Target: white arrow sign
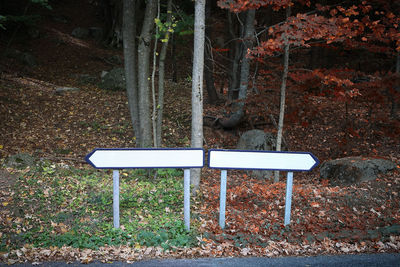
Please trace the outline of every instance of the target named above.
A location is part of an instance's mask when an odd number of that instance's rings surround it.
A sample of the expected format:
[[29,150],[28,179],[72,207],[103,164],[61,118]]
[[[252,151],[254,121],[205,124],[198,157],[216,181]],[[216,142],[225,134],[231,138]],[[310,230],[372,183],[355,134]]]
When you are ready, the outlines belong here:
[[[184,168],[184,218],[186,229],[190,231],[190,168],[202,168],[204,165],[204,151],[202,148],[172,149],[165,148],[163,149],[139,149],[123,148],[109,149],[101,148],[94,150],[86,156],[85,160],[95,168],[108,169],[144,168]],[[114,228],[120,228],[119,207],[119,170],[113,170],[113,206]]]
[[308,171],[310,170],[319,164],[318,159],[310,153],[306,152],[288,152],[266,151],[251,151],[229,150],[209,150],[208,164],[210,168],[222,169],[221,174],[220,208],[220,213],[219,224],[223,230],[225,226],[226,193],[227,175],[227,169],[254,169],[273,170],[288,171],[286,191],[285,218],[284,225],[288,225],[290,222],[291,198],[293,178],[293,171]]
[[114,169],[137,168],[202,168],[204,164],[204,149],[194,149],[190,148],[186,149],[130,149],[119,148],[115,149],[96,149],[86,156],[85,160],[95,168]]
[[310,170],[319,164],[318,159],[310,153],[306,152],[288,152],[266,151],[251,151],[229,150],[213,150],[209,150],[209,157],[208,164],[210,168],[223,169],[259,169],[270,170],[293,171],[308,171]]

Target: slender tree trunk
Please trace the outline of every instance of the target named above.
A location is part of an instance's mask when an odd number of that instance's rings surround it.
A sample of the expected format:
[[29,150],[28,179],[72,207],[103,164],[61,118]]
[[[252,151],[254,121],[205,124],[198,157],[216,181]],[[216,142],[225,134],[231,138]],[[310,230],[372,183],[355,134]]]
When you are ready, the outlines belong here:
[[236,39],[237,37],[235,23],[232,17],[233,13],[229,11],[228,11],[227,15],[228,31],[229,49],[228,55],[229,59],[229,63],[230,65],[229,67],[230,71],[228,74],[229,79],[228,90],[228,99],[231,101],[235,99],[234,93],[236,92],[237,84],[237,72],[238,66],[237,61],[239,48],[239,44]]
[[105,26],[105,40],[106,44],[115,47],[119,47],[122,40],[123,30],[122,22],[123,18],[123,0],[103,0],[102,2],[104,14]]
[[[203,148],[203,81],[204,59],[205,19],[205,0],[195,0],[195,11],[194,34],[194,46],[193,63],[192,86],[192,123],[191,146],[194,148]],[[193,186],[194,195],[199,188],[201,169],[192,169],[191,178],[191,183]]]
[[[159,34],[158,26],[156,24],[156,36],[154,41],[153,60],[152,76],[151,79],[152,83],[151,87],[152,101],[152,119],[153,139],[153,145],[154,147],[158,147],[157,140],[157,124],[156,126],[157,118],[157,105],[156,96],[155,81],[155,77],[157,62],[158,33]],[[159,21],[160,17],[160,0],[157,0],[157,18]]]
[[176,35],[174,34],[172,34],[171,38],[172,46],[171,50],[172,72],[172,81],[175,83],[179,82],[178,81],[178,72],[176,56]]
[[[282,78],[281,88],[280,107],[280,112],[279,116],[278,129],[276,147],[276,151],[281,151],[282,138],[283,132],[284,117],[285,111],[286,86],[289,67],[289,50],[290,46],[288,40],[288,34],[286,33],[285,32],[283,36],[285,45],[284,48],[284,61],[283,59],[284,68]],[[274,182],[279,182],[279,171],[275,171]],[[286,21],[290,15],[290,7],[287,7],[286,12]]]
[[136,0],[123,0],[123,38],[124,58],[124,62],[128,103],[133,129],[134,136],[136,137],[136,145],[140,143],[139,124],[138,99],[136,69],[136,27],[135,8],[135,4]]
[[[157,110],[158,108],[157,123],[157,146],[161,147],[162,143],[162,123],[163,119],[164,101],[164,91],[165,62],[167,51],[170,36],[170,32],[167,32],[160,52],[159,63],[159,69],[158,92],[158,105]],[[167,25],[169,25],[172,19],[172,0],[168,0],[167,7]]]
[[138,69],[138,99],[140,123],[140,147],[151,147],[152,141],[152,136],[150,115],[149,86],[149,80],[150,76],[149,74],[151,42],[152,32],[154,25],[154,19],[156,11],[157,5],[157,0],[149,0],[146,5],[145,16],[142,27],[141,34],[139,37],[138,54],[138,66],[140,66],[140,69]]
[[209,26],[211,14],[211,1],[215,1],[213,0],[207,0],[206,2],[206,6],[205,17],[206,23],[205,34],[207,38],[208,42],[209,45],[205,45],[205,59],[204,76],[206,84],[206,87],[208,95],[208,100],[210,104],[215,104],[218,100],[218,96],[214,83],[214,76],[213,78],[214,69],[212,56],[212,52],[211,35],[212,27]]
[[254,31],[255,9],[251,9],[247,11],[246,18],[244,35],[243,46],[243,52],[242,59],[240,76],[239,95],[239,100],[245,100],[247,95],[247,91],[249,78],[250,68],[250,60],[247,56],[247,51],[252,48],[253,44],[252,39],[253,39]]
[[[233,72],[236,72],[239,65],[238,54],[235,55],[235,60],[233,64],[233,70],[232,73],[233,77],[238,76],[234,80],[238,80],[237,84],[238,88],[234,90],[238,92],[238,97],[241,101],[235,106],[236,110],[231,114],[229,118],[220,120],[220,124],[225,128],[232,128],[239,124],[242,119],[244,115],[244,111],[245,101],[247,94],[248,83],[249,79],[250,67],[250,61],[247,57],[247,52],[252,46],[252,40],[254,32],[254,28],[255,10],[246,10],[246,16],[245,25],[242,25],[242,31],[244,32],[242,35],[244,39],[243,44],[240,49],[241,53],[241,59],[240,70],[239,75],[235,75]],[[229,90],[233,90],[232,88]]]

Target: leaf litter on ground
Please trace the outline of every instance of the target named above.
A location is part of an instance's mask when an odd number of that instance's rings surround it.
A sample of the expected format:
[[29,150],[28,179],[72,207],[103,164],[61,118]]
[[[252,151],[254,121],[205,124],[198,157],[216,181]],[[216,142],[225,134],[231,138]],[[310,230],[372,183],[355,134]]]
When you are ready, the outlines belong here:
[[[388,252],[400,252],[400,211],[398,197],[400,190],[399,171],[359,185],[344,187],[331,187],[327,182],[319,179],[317,170],[304,174],[295,174],[294,182],[291,225],[283,226],[285,182],[275,183],[258,180],[244,173],[229,171],[228,178],[226,229],[222,231],[218,225],[220,179],[218,171],[204,169],[201,187],[197,197],[192,199],[192,233],[185,233],[182,221],[183,202],[181,173],[161,173],[156,181],[146,178],[147,173],[123,171],[121,182],[121,230],[112,230],[112,180],[109,172],[92,170],[82,163],[84,156],[96,147],[131,147],[135,145],[130,121],[125,92],[106,92],[93,85],[80,85],[75,77],[77,73],[89,73],[95,75],[109,66],[90,58],[119,53],[104,49],[85,41],[85,47],[64,45],[62,51],[54,44],[41,40],[32,49],[46,62],[53,62],[55,55],[63,54],[56,68],[51,64],[46,64],[21,75],[19,66],[8,65],[0,80],[0,154],[2,159],[19,152],[28,152],[45,164],[25,170],[2,169],[0,185],[0,261],[7,263],[57,261],[79,261],[86,263],[97,260],[104,262],[119,261],[129,262],[149,258],[226,257],[303,255]],[[292,150],[313,152],[321,161],[353,153],[357,155],[384,155],[399,164],[398,124],[385,128],[385,124],[373,124],[368,121],[369,111],[372,106],[375,118],[387,122],[388,106],[354,102],[349,107],[349,119],[354,118],[359,131],[344,143],[343,120],[344,104],[323,96],[299,96],[303,91],[289,90],[288,95],[288,112],[285,137]],[[260,81],[260,90],[270,90],[269,94],[251,94],[246,104],[248,116],[244,124],[233,130],[205,126],[205,148],[234,148],[240,133],[259,124],[269,127],[269,114],[276,118],[279,112],[279,87],[272,81]],[[166,81],[167,93],[163,139],[165,147],[186,147],[190,145],[190,83]],[[229,109],[229,105],[215,107],[205,102],[205,114],[217,119]],[[53,93],[57,84],[82,88],[61,95]],[[56,31],[48,31],[48,36],[57,40]],[[65,54],[72,54],[69,60],[63,60]],[[257,120],[251,123],[254,113]],[[56,28],[63,25],[51,25]]]

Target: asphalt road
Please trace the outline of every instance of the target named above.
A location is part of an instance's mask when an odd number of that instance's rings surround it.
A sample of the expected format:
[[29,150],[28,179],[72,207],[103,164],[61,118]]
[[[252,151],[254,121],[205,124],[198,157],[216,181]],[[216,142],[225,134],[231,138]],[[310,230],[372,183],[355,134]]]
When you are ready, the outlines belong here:
[[149,260],[137,262],[130,264],[118,262],[105,264],[101,263],[80,264],[76,263],[68,264],[60,262],[55,262],[43,263],[39,265],[26,264],[17,264],[11,266],[20,267],[40,266],[59,267],[73,267],[77,266],[100,267],[123,267],[127,266],[132,267],[150,267],[155,266],[178,267],[183,267],[187,266],[194,267],[198,266],[203,267],[219,266],[226,267],[234,267],[269,266],[277,267],[284,266],[296,267],[325,266],[337,266],[344,267],[348,266],[377,267],[385,267],[400,266],[400,253],[395,254],[372,254],[350,255],[321,256],[311,257],[293,257],[271,258],[212,258],[190,259]]

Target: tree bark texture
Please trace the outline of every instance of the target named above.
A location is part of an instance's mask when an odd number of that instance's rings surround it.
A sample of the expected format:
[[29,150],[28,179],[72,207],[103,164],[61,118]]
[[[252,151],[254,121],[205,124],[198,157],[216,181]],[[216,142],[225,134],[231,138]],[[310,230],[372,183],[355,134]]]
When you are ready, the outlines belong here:
[[[284,68],[282,76],[281,88],[280,105],[280,111],[279,116],[278,129],[276,147],[276,151],[281,151],[282,138],[283,132],[284,117],[285,111],[286,86],[289,67],[289,46],[288,37],[287,33],[284,33],[283,36],[285,45],[284,48],[284,61],[283,59]],[[279,182],[279,171],[276,171],[274,177],[274,182]],[[286,10],[286,18],[287,20],[290,15],[290,8],[289,6]]]
[[124,59],[125,74],[127,95],[128,99],[128,104],[132,123],[134,136],[136,137],[136,144],[140,143],[139,126],[138,94],[136,71],[136,29],[135,10],[135,6],[136,0],[123,0],[123,37]]
[[[194,148],[203,148],[203,81],[204,59],[204,50],[205,28],[205,0],[195,0],[195,11],[194,34],[194,46],[193,63],[192,86],[192,123],[191,146]],[[201,169],[191,169],[191,183],[193,187],[194,194],[199,189]]]
[[207,44],[210,44],[205,46],[205,59],[204,76],[206,84],[206,88],[208,96],[208,100],[210,104],[215,104],[218,100],[218,96],[214,83],[214,76],[213,78],[214,68],[212,56],[212,52],[211,35],[212,28],[209,24],[211,20],[211,1],[215,1],[213,0],[207,0],[206,3],[205,17],[206,23],[205,34],[208,41]]
[[141,34],[139,37],[138,54],[138,66],[140,66],[140,69],[138,69],[138,99],[140,123],[140,147],[146,148],[147,147],[151,147],[152,143],[152,137],[150,113],[150,105],[149,74],[151,44],[152,33],[154,25],[154,20],[157,7],[157,0],[149,0],[146,5],[145,16],[142,27]]
[[[152,107],[152,115],[151,120],[152,118],[153,139],[153,145],[154,147],[158,147],[157,140],[157,124],[156,126],[157,118],[157,104],[156,97],[155,78],[157,62],[157,56],[158,40],[159,30],[157,24],[155,27],[155,36],[153,54],[153,62],[151,80],[151,85]],[[160,0],[157,0],[157,20],[161,19],[160,18]]]
[[176,38],[175,34],[172,34],[171,37],[171,43],[172,48],[171,49],[171,55],[172,73],[172,81],[175,83],[179,82],[178,81],[178,69],[176,57]]
[[[159,62],[158,93],[158,99],[157,130],[157,146],[161,147],[162,143],[162,126],[164,106],[164,88],[165,78],[164,80],[165,74],[165,62],[167,51],[170,36],[170,32],[167,32],[165,37],[166,41],[162,45],[159,58]],[[168,0],[167,7],[167,20],[166,22],[168,26],[172,19],[172,0]]]
[[254,26],[255,14],[255,10],[251,9],[247,11],[245,25],[244,33],[243,48],[241,68],[240,77],[239,100],[245,100],[247,95],[247,91],[249,78],[250,68],[250,60],[247,56],[247,51],[253,47]]
[[239,85],[240,69],[240,61],[242,53],[241,46],[240,42],[237,40],[243,38],[243,26],[240,19],[240,14],[236,14],[237,20],[233,19],[234,13],[228,12],[228,30],[230,38],[229,61],[230,59],[230,73],[228,73],[229,77],[228,99],[232,101],[238,98]]
[[104,34],[106,44],[115,47],[120,47],[120,43],[122,42],[123,29],[123,7],[122,9],[123,4],[123,0],[102,0],[103,12],[104,12],[105,36]]
[[[232,75],[237,77],[232,77],[230,86],[236,85],[234,86],[239,88],[235,89],[230,88],[230,91],[238,91],[238,97],[240,101],[237,105],[236,110],[231,114],[229,118],[220,120],[220,124],[225,128],[232,128],[239,124],[242,119],[244,115],[244,111],[245,101],[247,94],[248,83],[249,79],[250,67],[250,60],[247,56],[247,51],[252,48],[253,44],[252,40],[254,34],[254,30],[255,10],[247,10],[246,13],[246,18],[245,23],[242,27],[243,35],[243,43],[239,49],[235,52],[234,59],[232,67]],[[240,68],[240,73],[238,78],[234,72],[238,72]],[[239,65],[240,60],[241,64]]]

